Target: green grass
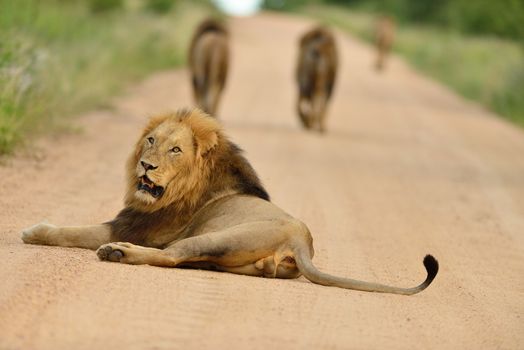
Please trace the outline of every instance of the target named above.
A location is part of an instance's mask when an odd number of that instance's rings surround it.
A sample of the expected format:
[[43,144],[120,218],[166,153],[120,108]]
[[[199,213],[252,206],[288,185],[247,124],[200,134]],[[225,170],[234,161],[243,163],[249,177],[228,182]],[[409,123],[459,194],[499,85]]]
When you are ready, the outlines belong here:
[[0,0],[0,154],[10,153],[17,145],[29,143],[34,134],[65,128],[69,125],[71,118],[83,111],[101,106],[126,86],[153,71],[181,65],[185,62],[186,50],[192,31],[199,20],[213,12],[210,6],[200,1],[192,2],[180,1],[168,12],[161,15],[148,11],[137,1],[124,2],[124,7],[104,12],[92,12],[86,0]]
[[[524,51],[521,45],[515,41],[486,36],[471,36],[435,27],[410,24],[402,24],[398,26],[394,49],[420,71],[444,83],[466,98],[477,101],[511,121],[524,126]],[[376,18],[374,14],[360,11],[352,11],[346,7],[318,4],[301,7],[299,12],[326,24],[333,25],[354,34],[367,41],[373,41],[373,28]]]

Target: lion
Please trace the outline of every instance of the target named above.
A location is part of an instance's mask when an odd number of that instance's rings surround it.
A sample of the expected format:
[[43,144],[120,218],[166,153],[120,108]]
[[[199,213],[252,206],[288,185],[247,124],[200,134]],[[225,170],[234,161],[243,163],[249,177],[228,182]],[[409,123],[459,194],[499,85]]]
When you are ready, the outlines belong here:
[[300,40],[299,45],[299,54],[296,74],[296,78],[299,89],[299,95],[297,105],[298,113],[303,126],[307,129],[316,129],[321,132],[325,132],[325,117],[327,105],[332,94],[338,65],[337,51],[334,37],[330,30],[324,27],[317,27],[303,34]]
[[271,202],[268,194],[251,165],[244,156],[240,148],[226,137],[217,120],[198,109],[186,109],[152,118],[142,133],[126,165],[127,187],[125,206],[114,219],[103,224],[88,226],[59,227],[45,223],[41,223],[22,231],[22,239],[25,243],[94,249],[100,260],[130,264],[145,264],[163,267],[184,267],[214,270],[246,275],[274,278],[296,278],[302,275],[314,283],[356,290],[410,295],[420,292],[430,285],[439,270],[438,261],[428,254],[423,261],[428,276],[422,284],[411,288],[402,288],[333,276],[319,271],[312,263],[314,253],[312,236],[304,223],[291,216]]
[[376,70],[381,71],[385,69],[387,57],[388,57],[392,47],[395,35],[395,24],[393,18],[388,16],[383,16],[378,19],[376,24],[375,39],[375,44],[377,51],[377,59],[375,65]]
[[216,113],[221,93],[225,86],[228,69],[229,59],[228,36],[228,32],[225,26],[216,20],[212,19],[206,19],[196,29],[190,44],[189,53],[189,66],[191,73],[194,96],[196,104],[203,110],[212,115]]

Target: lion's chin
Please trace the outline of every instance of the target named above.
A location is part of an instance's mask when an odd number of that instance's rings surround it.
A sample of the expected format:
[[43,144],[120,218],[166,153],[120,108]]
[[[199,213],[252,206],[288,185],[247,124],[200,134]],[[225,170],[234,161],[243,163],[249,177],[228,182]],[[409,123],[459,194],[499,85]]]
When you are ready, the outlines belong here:
[[155,203],[158,199],[154,197],[148,192],[144,190],[140,189],[141,190],[137,190],[134,194],[135,199],[136,199],[146,204],[151,204]]

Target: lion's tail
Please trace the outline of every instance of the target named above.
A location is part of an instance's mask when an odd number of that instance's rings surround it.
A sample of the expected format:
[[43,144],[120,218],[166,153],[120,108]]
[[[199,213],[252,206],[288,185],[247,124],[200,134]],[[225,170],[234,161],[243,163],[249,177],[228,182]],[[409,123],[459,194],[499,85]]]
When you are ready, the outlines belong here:
[[423,262],[427,272],[426,280],[418,286],[410,288],[401,288],[375,283],[366,282],[352,279],[333,276],[320,271],[313,265],[308,247],[304,246],[295,250],[295,258],[298,269],[311,282],[327,286],[334,286],[343,288],[371,292],[391,293],[395,294],[410,295],[418,293],[425,289],[430,285],[437,274],[439,269],[438,261],[431,255],[426,255]]

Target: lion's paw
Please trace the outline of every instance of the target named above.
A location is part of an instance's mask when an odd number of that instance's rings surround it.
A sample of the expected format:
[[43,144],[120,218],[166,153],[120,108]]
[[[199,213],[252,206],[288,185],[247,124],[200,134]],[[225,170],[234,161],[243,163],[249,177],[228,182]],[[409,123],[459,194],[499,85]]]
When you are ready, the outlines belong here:
[[99,247],[96,253],[99,259],[103,261],[120,262],[120,261],[124,256],[123,247],[115,243],[108,243],[110,244],[105,244]]
[[40,223],[25,229],[22,232],[21,237],[24,243],[31,244],[47,244],[48,239],[48,235],[52,230],[57,229],[55,225],[44,223]]

